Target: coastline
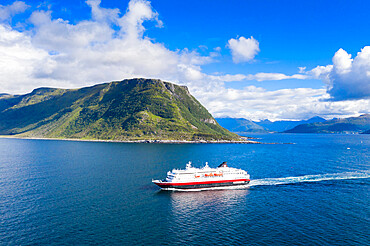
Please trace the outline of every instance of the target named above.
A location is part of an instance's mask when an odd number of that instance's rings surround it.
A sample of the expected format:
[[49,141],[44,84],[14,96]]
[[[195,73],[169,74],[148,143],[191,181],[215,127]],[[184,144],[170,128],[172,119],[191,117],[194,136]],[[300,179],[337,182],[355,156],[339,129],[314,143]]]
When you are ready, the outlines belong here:
[[239,141],[235,140],[198,140],[194,141],[188,140],[110,140],[92,139],[88,139],[54,138],[31,137],[14,136],[6,135],[5,135],[0,135],[0,138],[16,139],[35,140],[56,140],[69,141],[92,142],[104,142],[127,143],[143,143],[166,144],[231,144],[229,143],[238,144],[276,144],[274,143],[265,143],[249,140],[243,140]]

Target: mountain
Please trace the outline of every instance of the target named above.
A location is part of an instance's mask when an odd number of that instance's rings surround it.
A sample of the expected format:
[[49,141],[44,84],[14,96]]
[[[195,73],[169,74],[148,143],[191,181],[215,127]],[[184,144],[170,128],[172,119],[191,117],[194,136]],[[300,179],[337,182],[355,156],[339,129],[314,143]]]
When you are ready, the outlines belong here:
[[223,127],[227,129],[232,132],[239,133],[265,133],[267,132],[265,128],[249,120],[242,118],[231,118],[227,117],[225,118],[216,118],[217,122]]
[[320,117],[316,116],[307,120],[295,121],[275,121],[273,122],[266,119],[258,122],[255,121],[254,124],[255,123],[270,131],[281,132],[291,129],[299,125],[303,124],[321,122],[325,122],[326,120]]
[[189,93],[187,87],[152,79],[131,79],[118,82],[105,83],[78,89],[37,88],[28,94],[12,96],[4,94],[0,95],[0,135],[13,135],[25,137],[65,138],[114,140],[199,140],[238,140],[239,136],[221,127],[207,110]]
[[299,125],[292,129],[286,131],[284,132],[291,133],[359,133],[364,132],[370,128],[370,114],[365,114],[358,117],[354,117],[339,119],[335,119],[323,122]]

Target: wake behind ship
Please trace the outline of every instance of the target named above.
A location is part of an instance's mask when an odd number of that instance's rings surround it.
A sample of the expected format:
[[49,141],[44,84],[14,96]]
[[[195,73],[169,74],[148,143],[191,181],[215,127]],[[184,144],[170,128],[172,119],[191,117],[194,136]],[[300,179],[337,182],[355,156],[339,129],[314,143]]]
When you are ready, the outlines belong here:
[[250,175],[245,171],[241,169],[233,168],[229,167],[225,161],[216,168],[209,168],[208,163],[202,168],[196,168],[191,166],[191,161],[186,166],[185,170],[172,169],[174,170],[167,172],[167,177],[163,180],[152,180],[153,183],[166,190],[179,189],[194,189],[216,187],[243,185],[250,183]]

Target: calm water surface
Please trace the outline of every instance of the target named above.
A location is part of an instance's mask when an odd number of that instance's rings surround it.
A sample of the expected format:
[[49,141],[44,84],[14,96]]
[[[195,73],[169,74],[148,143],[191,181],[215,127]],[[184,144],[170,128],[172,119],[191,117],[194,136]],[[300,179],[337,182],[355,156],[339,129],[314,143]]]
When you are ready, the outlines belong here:
[[[369,206],[370,170],[370,135],[344,135],[274,134],[270,135],[257,135],[265,142],[292,142],[296,144],[258,145],[230,144],[134,144],[10,139],[0,139],[0,245],[98,244],[139,245],[345,245],[367,245],[370,241],[369,230],[370,210]],[[249,171],[253,180],[248,188],[242,189],[216,190],[197,192],[176,192],[160,191],[151,182],[151,178],[164,178],[167,171],[173,168],[183,168],[190,159],[199,168],[207,161],[214,167],[223,161],[228,161],[229,165]]]

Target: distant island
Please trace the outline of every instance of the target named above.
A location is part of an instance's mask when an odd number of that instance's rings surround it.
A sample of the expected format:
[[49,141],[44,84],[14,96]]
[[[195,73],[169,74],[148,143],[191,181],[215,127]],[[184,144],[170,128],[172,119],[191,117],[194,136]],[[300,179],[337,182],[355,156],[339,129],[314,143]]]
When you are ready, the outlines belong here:
[[369,131],[370,127],[370,114],[365,114],[358,117],[352,117],[340,119],[334,119],[323,122],[314,123],[298,125],[292,129],[285,131],[287,133],[350,133],[348,134],[357,133],[365,133]]
[[29,94],[17,95],[0,94],[0,135],[33,138],[46,138],[96,140],[167,142],[181,141],[216,142],[240,141],[251,142],[221,127],[207,110],[191,95],[186,87],[159,80],[139,78],[100,84],[94,86],[76,89],[40,88],[34,90]]
[[367,130],[367,131],[360,133],[363,134],[370,134],[370,130]]

